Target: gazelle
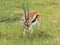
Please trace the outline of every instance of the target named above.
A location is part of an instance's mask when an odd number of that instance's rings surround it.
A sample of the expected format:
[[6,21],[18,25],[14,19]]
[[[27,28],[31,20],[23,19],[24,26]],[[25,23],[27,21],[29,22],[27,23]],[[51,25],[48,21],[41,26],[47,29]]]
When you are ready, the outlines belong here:
[[25,36],[25,29],[29,29],[31,36],[33,33],[33,27],[32,26],[37,24],[38,26],[38,30],[40,27],[40,13],[37,11],[29,11],[28,4],[27,7],[28,10],[27,13],[23,4],[24,14],[24,16],[22,16],[21,20],[23,28],[23,36]]

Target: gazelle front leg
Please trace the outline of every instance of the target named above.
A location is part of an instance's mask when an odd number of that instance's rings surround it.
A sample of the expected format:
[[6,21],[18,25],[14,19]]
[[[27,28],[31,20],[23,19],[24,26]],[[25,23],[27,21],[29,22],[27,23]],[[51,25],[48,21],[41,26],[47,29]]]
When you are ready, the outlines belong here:
[[21,25],[22,23],[21,27],[22,25],[22,30],[23,34],[22,32],[23,37],[25,37],[25,29],[23,21],[21,19]]
[[25,29],[23,29],[23,37],[25,37]]
[[29,29],[30,33],[30,37],[31,37],[33,33],[33,30],[32,25]]

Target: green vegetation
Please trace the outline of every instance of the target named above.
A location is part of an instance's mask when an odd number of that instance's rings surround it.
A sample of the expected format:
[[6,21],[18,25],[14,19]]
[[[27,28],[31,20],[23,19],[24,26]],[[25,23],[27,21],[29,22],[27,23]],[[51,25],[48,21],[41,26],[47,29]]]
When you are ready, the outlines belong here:
[[30,1],[27,0],[24,2],[26,6],[26,2],[30,3],[29,4],[30,11],[31,10],[36,10],[40,12],[41,14],[41,18],[40,22],[41,20],[40,27],[40,31],[37,30],[36,26],[34,26],[34,31],[33,38],[30,38],[29,36],[29,32],[27,29],[26,36],[24,39],[22,36],[22,29],[20,21],[21,17],[23,14],[23,10],[22,5],[23,1],[21,0],[0,0],[0,45],[60,45],[60,0],[28,0]]

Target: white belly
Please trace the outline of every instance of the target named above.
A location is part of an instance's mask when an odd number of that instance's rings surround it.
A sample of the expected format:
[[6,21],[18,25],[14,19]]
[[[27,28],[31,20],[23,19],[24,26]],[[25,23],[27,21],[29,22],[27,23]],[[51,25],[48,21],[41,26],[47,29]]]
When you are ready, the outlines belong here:
[[36,25],[38,21],[36,19],[36,21],[32,23],[32,25]]

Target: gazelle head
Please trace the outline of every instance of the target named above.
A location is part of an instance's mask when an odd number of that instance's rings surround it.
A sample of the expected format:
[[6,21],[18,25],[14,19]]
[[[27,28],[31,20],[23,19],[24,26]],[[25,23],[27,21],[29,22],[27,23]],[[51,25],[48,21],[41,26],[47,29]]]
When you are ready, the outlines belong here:
[[31,22],[29,16],[29,12],[28,3],[27,6],[27,13],[25,7],[24,8],[24,4],[23,4],[24,16],[24,20],[22,20],[26,28],[29,28],[31,24]]

